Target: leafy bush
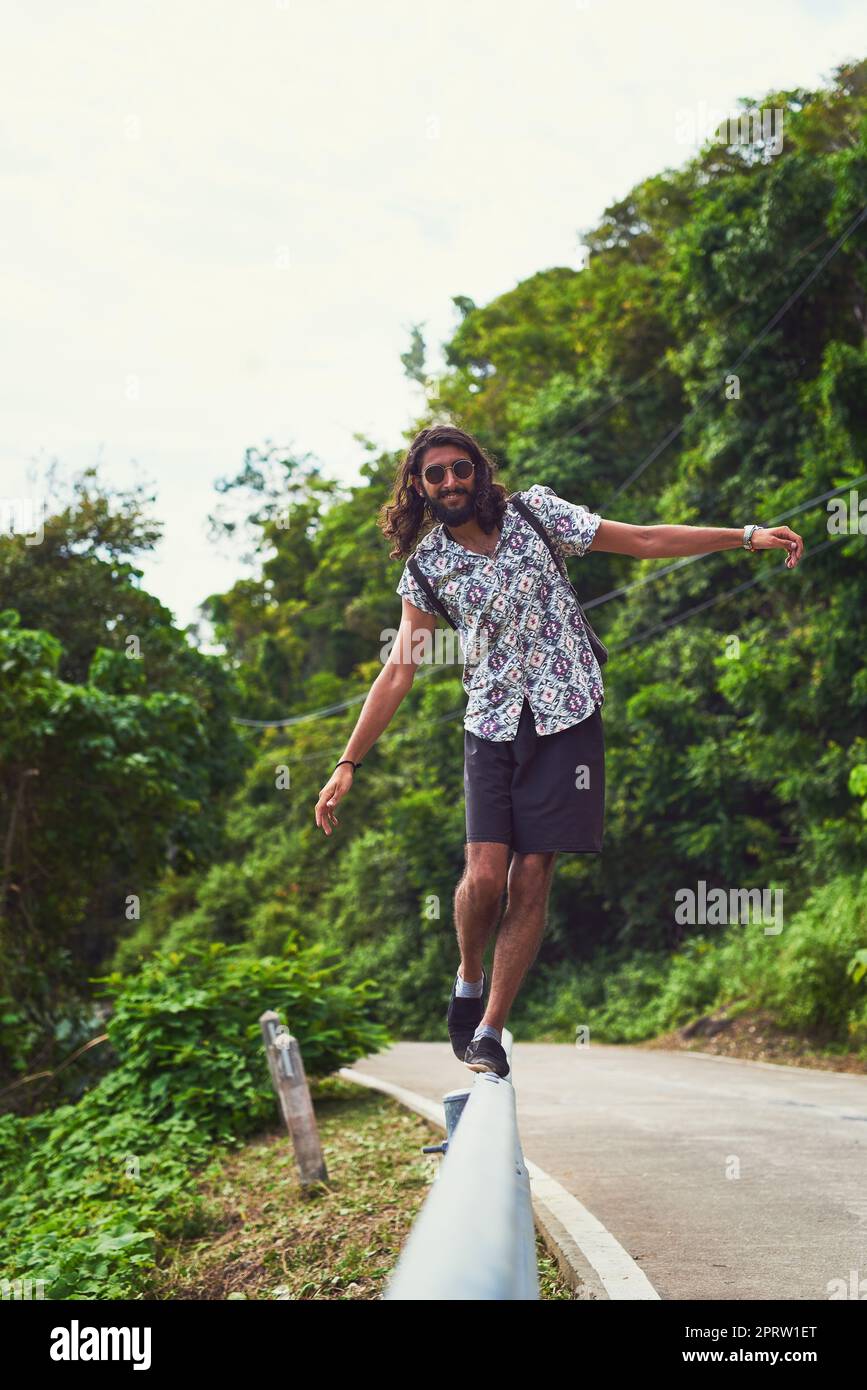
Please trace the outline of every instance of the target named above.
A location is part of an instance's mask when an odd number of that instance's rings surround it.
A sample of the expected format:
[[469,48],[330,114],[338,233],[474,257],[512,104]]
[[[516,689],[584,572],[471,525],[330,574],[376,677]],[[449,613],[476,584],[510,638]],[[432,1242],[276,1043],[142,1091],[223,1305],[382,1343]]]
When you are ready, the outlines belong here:
[[369,1021],[370,981],[351,988],[332,977],[339,966],[324,963],[323,951],[291,944],[287,959],[255,959],[222,945],[154,956],[140,973],[128,980],[116,975],[102,980],[115,1008],[107,1028],[119,1064],[79,1101],[33,1117],[0,1116],[0,1228],[3,1232],[0,1278],[46,1280],[46,1297],[65,1299],[116,1299],[142,1292],[161,1237],[195,1231],[202,1218],[193,1173],[216,1157],[216,1145],[234,1146],[276,1119],[276,1106],[257,1019],[267,1009],[275,1009],[299,1039],[308,1077],[322,1076],[390,1042],[383,1028]]
[[763,981],[757,983],[758,998],[773,1011],[781,1025],[797,1030],[810,1029],[827,1036],[830,1042],[856,1045],[867,1044],[867,994],[852,970],[853,957],[867,946],[867,871],[859,878],[843,875],[816,889],[804,907],[784,929],[775,970]]

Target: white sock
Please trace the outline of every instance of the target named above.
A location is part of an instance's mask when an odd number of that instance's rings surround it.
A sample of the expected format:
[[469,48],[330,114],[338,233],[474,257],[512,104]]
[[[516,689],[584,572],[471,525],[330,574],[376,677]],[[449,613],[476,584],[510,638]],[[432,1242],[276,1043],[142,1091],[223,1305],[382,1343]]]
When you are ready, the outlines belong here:
[[464,980],[459,969],[456,976],[456,997],[466,997],[481,998],[483,991],[484,975],[475,983],[468,982]]
[[490,1025],[479,1025],[473,1036],[473,1041],[477,1040],[483,1036],[490,1036],[501,1043],[501,1031]]

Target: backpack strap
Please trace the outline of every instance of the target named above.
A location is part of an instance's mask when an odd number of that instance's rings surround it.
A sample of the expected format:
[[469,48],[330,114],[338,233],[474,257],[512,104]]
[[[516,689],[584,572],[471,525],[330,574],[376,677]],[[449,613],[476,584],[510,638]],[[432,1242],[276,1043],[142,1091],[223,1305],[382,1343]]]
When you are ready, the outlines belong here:
[[519,497],[514,495],[509,498],[509,502],[517,509],[524,518],[535,530],[544,541],[558,569],[565,579],[571,584],[562,555],[555,547],[547,530],[541,521]]
[[563,556],[553,543],[547,529],[541,521],[519,497],[513,495],[508,500],[539,535],[545,543],[559,571],[571,589],[587,632],[589,642],[600,667],[608,660],[608,650],[596,633],[587,618],[568,573]]
[[435,609],[454,630],[456,626],[445,607],[436,595],[430,583],[423,573],[414,555],[407,560],[408,567],[419,586]]

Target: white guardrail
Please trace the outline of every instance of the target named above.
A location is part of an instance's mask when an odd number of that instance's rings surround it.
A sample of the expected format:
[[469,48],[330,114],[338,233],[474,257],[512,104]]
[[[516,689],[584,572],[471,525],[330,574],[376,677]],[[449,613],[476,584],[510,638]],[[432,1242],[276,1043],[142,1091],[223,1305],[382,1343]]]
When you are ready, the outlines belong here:
[[445,1152],[436,1178],[384,1292],[384,1300],[539,1300],[539,1288],[529,1175],[520,1146],[511,1066],[512,1034],[504,1028],[501,1041],[510,1063],[509,1077],[501,1078],[492,1073],[478,1073],[472,1089],[450,1092],[444,1098],[447,1128]]

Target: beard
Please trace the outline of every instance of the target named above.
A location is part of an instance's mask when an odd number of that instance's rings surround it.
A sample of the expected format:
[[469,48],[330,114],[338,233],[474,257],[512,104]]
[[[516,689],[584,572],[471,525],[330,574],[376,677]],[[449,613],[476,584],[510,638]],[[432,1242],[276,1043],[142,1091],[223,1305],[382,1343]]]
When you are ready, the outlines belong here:
[[459,526],[472,519],[475,514],[475,501],[473,497],[465,493],[458,495],[457,500],[444,502],[438,499],[427,498],[432,513],[439,522]]

